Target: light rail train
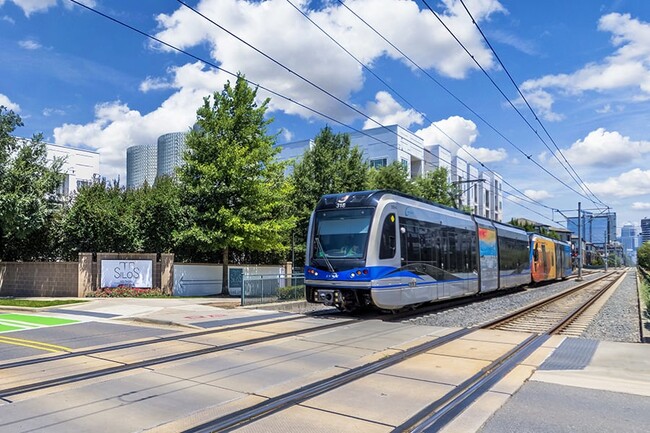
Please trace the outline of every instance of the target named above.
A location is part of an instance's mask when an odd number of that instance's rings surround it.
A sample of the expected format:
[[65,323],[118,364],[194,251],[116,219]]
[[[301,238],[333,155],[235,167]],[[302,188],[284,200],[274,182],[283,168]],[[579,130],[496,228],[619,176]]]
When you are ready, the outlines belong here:
[[472,215],[393,191],[363,191],[322,196],[311,217],[308,232],[305,277],[306,301],[338,307],[341,311],[349,311],[366,306],[395,310],[433,301],[474,295],[532,283],[565,278],[572,273],[570,244],[527,232],[520,228]]

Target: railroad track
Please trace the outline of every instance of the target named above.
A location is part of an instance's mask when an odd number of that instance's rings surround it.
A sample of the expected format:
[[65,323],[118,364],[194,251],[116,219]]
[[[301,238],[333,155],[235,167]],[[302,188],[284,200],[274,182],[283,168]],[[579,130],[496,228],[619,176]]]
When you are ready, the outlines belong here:
[[[497,329],[511,331],[538,333],[561,334],[577,321],[590,306],[596,302],[625,274],[617,271],[602,276],[591,281],[586,282],[552,297],[543,300],[484,325],[487,329]],[[581,322],[580,327],[585,328],[589,323]]]
[[[525,310],[539,310],[541,304],[548,304],[561,300],[567,306],[566,299],[572,298],[573,302],[565,310],[563,314],[549,314],[548,319],[540,320],[546,324],[535,328],[530,336],[503,355],[450,391],[442,397],[431,403],[393,430],[395,432],[436,432],[445,425],[548,340],[552,334],[557,333],[578,316],[593,302],[594,292],[603,292],[625,274],[616,273],[615,278],[611,273],[573,288],[542,302],[529,306]],[[513,320],[514,314],[496,320],[476,328],[468,328],[457,330],[435,340],[418,345],[407,350],[371,363],[358,367],[287,393],[271,398],[263,402],[205,422],[182,431],[185,433],[209,433],[234,431],[249,425],[313,398],[395,365],[407,359],[423,354],[432,349],[457,340],[479,329],[505,329],[500,327]],[[589,296],[577,296],[578,293],[587,290],[591,292]],[[523,311],[518,311],[516,315],[523,317]],[[599,286],[599,290],[591,290],[594,285]]]
[[[285,323],[303,317],[297,316],[274,321],[243,325],[222,329],[203,331],[152,339],[148,341],[123,344],[38,359],[30,364],[42,364],[40,372],[57,371],[57,362],[68,361],[72,358],[100,360],[109,363],[109,367],[93,368],[88,372],[66,375],[59,372],[44,378],[38,376],[28,377],[28,365],[22,362],[0,364],[1,377],[17,378],[13,385],[0,391],[0,398],[9,403],[17,396],[25,397],[34,391],[45,390],[63,385],[149,367],[155,365],[192,358],[214,353],[335,328],[360,322],[358,318],[338,320],[334,323],[321,325],[218,345],[214,345],[161,356],[154,346],[174,342],[185,343],[193,337],[203,337],[235,330],[256,329],[264,332],[264,327],[279,323]],[[457,330],[438,338],[383,357],[379,360],[303,386],[298,389],[275,396],[255,405],[224,415],[201,420],[184,429],[173,428],[173,431],[200,432],[229,431],[243,427],[299,404],[311,398],[327,393],[357,380],[379,372],[402,362],[459,339],[480,329],[495,329],[496,321],[479,327]],[[533,334],[495,361],[395,428],[395,432],[410,431],[434,431],[454,417],[549,338],[548,332],[540,330],[528,330]],[[112,353],[137,348],[142,352],[151,351],[151,358],[133,362],[121,361]],[[609,276],[604,276],[599,279],[604,282]],[[583,288],[592,282],[577,286]],[[561,295],[570,296],[567,290]],[[406,311],[403,315],[414,313]]]
[[[286,332],[272,332],[271,327],[304,318],[303,315],[276,320],[204,331],[194,332],[130,343],[120,344],[41,358],[0,364],[0,378],[2,385],[0,389],[0,400],[11,403],[11,397],[32,392],[140,369],[253,345],[349,325],[358,322],[358,318],[334,321],[321,325],[306,326],[302,323],[297,329]],[[193,339],[225,334],[236,332],[243,330],[256,330],[265,333],[229,343],[191,343]],[[87,371],[71,374],[65,374],[68,370],[82,371],[85,366]],[[134,354],[131,349],[138,349]],[[135,356],[137,360],[131,361]]]

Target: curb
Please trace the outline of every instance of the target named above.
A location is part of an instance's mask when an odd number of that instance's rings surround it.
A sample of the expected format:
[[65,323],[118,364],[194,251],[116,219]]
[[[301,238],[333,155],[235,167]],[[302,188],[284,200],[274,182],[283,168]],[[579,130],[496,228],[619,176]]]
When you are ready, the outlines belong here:
[[642,288],[643,286],[641,280],[640,272],[636,270],[637,291],[638,295],[639,315],[639,323],[640,339],[641,343],[650,343],[650,320],[645,317],[649,312],[643,304]]
[[177,322],[170,321],[166,320],[146,318],[136,317],[123,317],[115,320],[126,321],[130,321],[143,323],[147,324],[151,324],[168,326],[172,326],[188,328],[198,330],[205,329],[198,326]]
[[282,306],[283,311],[293,311],[293,310],[307,307],[310,304],[305,300],[301,300],[299,301],[294,301],[280,302],[259,304],[255,304],[242,306],[238,306],[237,308],[246,309],[277,309]]
[[33,307],[8,306],[0,306],[0,311],[6,310],[13,311],[32,312],[36,312],[45,311],[49,308],[52,308],[50,307],[41,307],[37,308]]

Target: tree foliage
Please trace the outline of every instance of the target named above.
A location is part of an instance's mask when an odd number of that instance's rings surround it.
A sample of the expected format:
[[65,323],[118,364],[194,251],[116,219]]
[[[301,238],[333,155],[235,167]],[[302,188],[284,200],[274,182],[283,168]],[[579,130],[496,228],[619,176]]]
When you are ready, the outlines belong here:
[[453,207],[457,206],[456,197],[458,192],[455,186],[448,182],[448,172],[446,168],[440,167],[414,179],[412,188],[413,194],[421,198],[443,205]]
[[327,126],[318,133],[314,140],[314,145],[304,153],[301,160],[293,163],[293,171],[290,178],[294,191],[292,203],[297,220],[295,235],[295,241],[298,246],[298,257],[304,256],[304,244],[310,215],[321,196],[326,194],[350,191],[358,191],[366,189],[369,169],[364,160],[362,152],[356,147],[351,146],[349,134],[336,134]]
[[0,105],[0,260],[31,260],[49,257],[52,238],[50,234],[56,211],[60,206],[60,200],[56,193],[63,181],[63,176],[60,172],[63,160],[47,161],[47,151],[41,135],[36,135],[30,140],[20,140],[11,135],[17,127],[23,126],[22,119],[12,111]]
[[139,241],[136,237],[136,229],[137,223],[130,214],[127,193],[116,184],[104,180],[80,188],[63,217],[60,226],[62,255],[68,259],[75,259],[79,252],[125,252],[138,251]]
[[135,228],[136,241],[134,245],[137,251],[163,253],[176,252],[180,259],[191,256],[190,252],[181,250],[175,251],[175,236],[184,229],[187,222],[187,215],[181,204],[180,184],[172,177],[162,176],[156,179],[153,186],[146,185],[138,190],[126,191],[130,217],[136,223]]
[[637,262],[639,266],[645,269],[650,271],[650,241],[645,241],[637,250]]
[[267,134],[267,126],[272,122],[264,118],[269,99],[258,106],[255,100],[257,90],[249,88],[243,76],[239,76],[233,88],[228,81],[221,93],[215,92],[212,98],[206,97],[203,104],[197,111],[197,127],[190,132],[186,140],[187,151],[184,156],[185,163],[178,172],[182,187],[182,204],[188,208],[189,225],[177,235],[181,245],[206,253],[220,253],[223,265],[223,293],[228,294],[228,254],[230,248],[257,251],[275,251],[287,249],[286,241],[296,219],[288,213],[287,205],[291,192],[291,184],[284,179],[285,164],[278,162],[275,157],[279,150],[272,148],[276,138]]
[[395,161],[387,166],[371,170],[369,178],[369,189],[376,190],[392,190],[408,194],[413,194],[414,192],[413,184],[410,179],[407,167],[399,162]]

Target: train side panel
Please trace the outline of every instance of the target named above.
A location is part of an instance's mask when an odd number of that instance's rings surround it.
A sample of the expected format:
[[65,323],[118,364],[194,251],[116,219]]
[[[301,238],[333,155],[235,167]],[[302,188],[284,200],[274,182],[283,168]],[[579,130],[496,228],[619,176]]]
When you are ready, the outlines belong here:
[[554,280],[558,277],[557,270],[557,265],[555,241],[537,234],[532,234],[530,237],[530,248],[531,278],[533,282],[537,283],[550,280]]
[[479,284],[481,293],[490,292],[499,289],[499,266],[496,229],[492,221],[478,216],[474,216],[475,221],[477,226],[479,263]]
[[529,235],[521,229],[495,222],[494,224],[497,230],[499,273],[499,289],[515,287],[531,283],[531,272],[529,256]]

